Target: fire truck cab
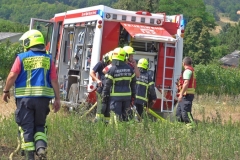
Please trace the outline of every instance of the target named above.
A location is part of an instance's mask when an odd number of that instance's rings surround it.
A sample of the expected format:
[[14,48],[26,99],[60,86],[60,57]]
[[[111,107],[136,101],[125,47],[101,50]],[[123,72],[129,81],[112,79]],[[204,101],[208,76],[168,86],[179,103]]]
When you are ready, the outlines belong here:
[[155,83],[155,88],[157,95],[157,101],[152,108],[159,112],[172,112],[176,101],[176,91],[177,93],[176,83],[181,73],[182,66],[184,24],[183,15],[173,15],[169,16],[164,13],[152,13],[145,11],[132,11],[116,9],[101,5],[73,10],[57,14],[50,20],[46,20],[34,18],[31,19],[30,29],[37,29],[43,32],[46,39],[46,46],[53,58],[57,68],[59,81],[63,95],[63,102],[67,104],[79,104],[85,102],[93,105],[96,101],[95,94],[96,84],[90,76],[90,70],[101,60],[103,55],[117,47],[122,47],[126,45],[132,46],[136,52],[133,58],[137,61],[141,58],[146,58],[149,62],[149,74],[151,74]]

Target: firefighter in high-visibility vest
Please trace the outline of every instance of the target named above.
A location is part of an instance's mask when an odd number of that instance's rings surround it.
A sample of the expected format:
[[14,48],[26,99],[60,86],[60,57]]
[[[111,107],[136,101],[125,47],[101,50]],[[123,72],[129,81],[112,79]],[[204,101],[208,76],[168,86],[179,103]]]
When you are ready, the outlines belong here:
[[193,119],[192,113],[192,104],[194,97],[196,85],[196,81],[194,69],[192,66],[192,59],[189,57],[184,57],[182,65],[183,63],[184,70],[182,73],[182,74],[179,79],[178,90],[179,91],[178,96],[178,104],[176,112],[176,116],[178,121],[180,122],[184,122],[187,126],[189,128],[193,128],[195,127],[195,123]]
[[129,46],[125,46],[124,48],[123,46],[123,49],[126,53],[126,63],[132,67],[135,73],[136,77],[139,77],[140,76],[140,72],[137,66],[136,62],[133,57],[134,53],[135,55],[136,53],[133,47]]
[[104,86],[102,95],[103,99],[103,103],[109,103],[110,105],[110,110],[112,110],[121,122],[122,121],[127,121],[129,117],[128,112],[129,110],[130,112],[130,103],[134,104],[135,97],[136,93],[135,87],[136,83],[136,77],[134,72],[132,68],[127,63],[126,65],[125,58],[126,54],[124,50],[119,47],[113,50],[112,61],[112,66],[109,70],[105,76],[106,77],[105,84]]
[[138,67],[140,72],[140,76],[137,78],[136,85],[136,97],[135,104],[137,111],[140,116],[142,116],[144,106],[145,107],[149,107],[149,104],[153,104],[155,103],[157,98],[156,94],[153,80],[151,76],[148,72],[148,66],[149,64],[147,59],[143,58],[141,58],[138,62],[137,67]]
[[[93,68],[90,73],[90,75],[94,81],[96,81],[98,85],[97,88],[96,92],[97,100],[97,110],[96,115],[94,121],[95,122],[101,121],[103,120],[107,122],[110,118],[110,114],[106,105],[104,104],[102,104],[102,97],[101,97],[103,86],[104,88],[105,80],[105,76],[103,72],[103,70],[107,65],[111,63],[111,55],[110,57],[109,53],[105,53],[107,54],[103,55],[102,61],[98,62]],[[99,77],[99,79],[96,75],[97,72]]]
[[50,100],[55,97],[55,100],[53,106],[54,112],[57,112],[60,108],[60,97],[58,81],[56,73],[56,69],[51,56],[46,53],[44,42],[44,38],[41,32],[37,30],[30,30],[23,34],[20,40],[22,42],[25,52],[18,54],[13,65],[11,70],[8,76],[4,90],[3,99],[6,103],[10,97],[9,91],[11,87],[15,82],[15,96],[16,100],[17,108],[15,112],[15,120],[19,127],[19,132],[21,143],[21,148],[24,152],[27,160],[34,160],[34,151],[41,158],[46,158],[47,141],[46,128],[45,124],[46,122],[46,118],[50,111],[49,104]]

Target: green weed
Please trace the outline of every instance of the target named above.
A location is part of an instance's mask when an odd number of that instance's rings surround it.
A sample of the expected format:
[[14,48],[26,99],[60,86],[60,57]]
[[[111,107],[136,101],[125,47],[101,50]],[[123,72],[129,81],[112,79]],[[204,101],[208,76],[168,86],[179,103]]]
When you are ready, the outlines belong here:
[[[176,123],[163,123],[159,121],[155,122],[145,118],[141,124],[133,121],[127,122],[118,122],[117,124],[111,123],[107,125],[101,122],[95,123],[85,119],[81,119],[79,115],[73,114],[65,115],[61,112],[55,114],[51,113],[47,119],[48,131],[48,140],[49,144],[48,151],[48,160],[80,160],[84,159],[88,160],[110,160],[114,159],[123,160],[127,159],[136,160],[156,159],[171,160],[202,159],[240,159],[239,151],[240,145],[240,131],[239,133],[240,126],[239,122],[234,122],[230,120],[223,124],[219,114],[215,120],[199,122],[195,131],[188,130],[184,124],[175,122]],[[17,144],[16,138],[17,136],[17,126],[12,115],[11,118],[3,119],[0,126],[0,141],[1,147],[5,146],[6,150],[0,151],[2,159],[7,159],[10,153],[16,148]]]

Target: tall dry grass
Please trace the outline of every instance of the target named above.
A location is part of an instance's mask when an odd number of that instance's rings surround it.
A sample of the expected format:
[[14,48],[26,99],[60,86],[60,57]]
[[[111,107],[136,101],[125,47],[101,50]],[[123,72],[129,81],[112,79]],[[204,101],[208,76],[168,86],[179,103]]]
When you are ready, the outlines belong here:
[[[198,125],[195,131],[188,130],[185,125],[177,122],[173,123],[168,122],[164,123],[160,121],[153,122],[146,117],[142,123],[138,123],[131,121],[126,123],[110,124],[106,126],[104,123],[93,123],[88,119],[81,119],[79,115],[73,113],[67,114],[62,110],[56,114],[51,113],[47,119],[48,131],[48,143],[49,141],[48,156],[48,160],[61,160],[102,159],[107,160],[114,159],[123,160],[127,159],[132,160],[147,159],[160,160],[158,159],[169,160],[185,160],[202,159],[206,160],[229,159],[240,159],[240,131],[239,117],[235,115],[240,109],[236,98],[230,97],[201,96],[196,97],[193,108],[193,114],[198,121]],[[17,127],[14,121],[13,112],[2,120],[0,127],[0,155],[1,159],[8,159],[9,154],[15,149],[16,145]],[[17,155],[15,159],[21,159],[21,155]],[[14,104],[8,104],[5,106],[12,105],[14,108]]]

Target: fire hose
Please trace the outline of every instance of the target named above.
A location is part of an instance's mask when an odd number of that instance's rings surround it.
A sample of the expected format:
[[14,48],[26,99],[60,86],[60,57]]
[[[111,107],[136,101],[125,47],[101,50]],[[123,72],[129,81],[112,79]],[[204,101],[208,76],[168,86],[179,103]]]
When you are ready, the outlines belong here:
[[18,136],[17,140],[18,144],[16,149],[10,154],[9,159],[12,160],[13,160],[13,156],[17,154],[17,153],[20,149],[21,148],[21,144]]
[[95,102],[95,104],[87,111],[80,117],[83,118],[89,114],[97,105],[97,102]]
[[158,119],[162,121],[167,121],[159,115],[151,109],[146,107],[144,107],[145,110],[153,116]]

